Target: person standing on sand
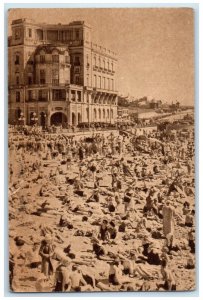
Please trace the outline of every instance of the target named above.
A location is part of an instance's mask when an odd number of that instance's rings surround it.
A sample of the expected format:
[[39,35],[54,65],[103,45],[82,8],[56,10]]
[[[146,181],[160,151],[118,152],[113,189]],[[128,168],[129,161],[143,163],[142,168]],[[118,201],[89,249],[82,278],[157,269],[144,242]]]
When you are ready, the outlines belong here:
[[39,251],[39,255],[41,256],[42,260],[41,272],[46,276],[46,281],[50,279],[50,277],[53,273],[53,267],[51,259],[53,257],[54,253],[55,246],[53,244],[51,235],[48,234],[44,237],[46,238],[42,240],[41,245]]
[[168,260],[163,259],[161,265],[161,273],[163,277],[164,283],[163,285],[158,286],[158,288],[163,288],[163,289],[168,291],[172,291],[176,290],[176,284],[175,279],[172,272],[169,268],[167,261]]
[[170,202],[171,201],[166,201],[166,203],[163,207],[162,209],[163,219],[163,233],[165,237],[167,240],[167,246],[172,247],[173,242],[174,230],[174,217],[175,213],[174,208],[171,207]]

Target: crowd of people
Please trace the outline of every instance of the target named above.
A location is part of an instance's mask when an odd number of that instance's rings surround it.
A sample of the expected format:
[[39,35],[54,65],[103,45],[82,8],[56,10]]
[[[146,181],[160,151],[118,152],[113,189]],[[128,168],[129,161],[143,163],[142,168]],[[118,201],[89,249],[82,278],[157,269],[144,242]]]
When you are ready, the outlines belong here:
[[195,288],[195,212],[194,191],[195,187],[194,172],[194,135],[193,128],[189,128],[189,138],[184,139],[178,129],[175,138],[160,131],[144,132],[142,136],[131,132],[94,132],[90,135],[72,136],[65,134],[47,134],[43,132],[18,133],[9,135],[9,251],[10,288],[14,291],[48,292],[85,291],[153,291],[190,290]]

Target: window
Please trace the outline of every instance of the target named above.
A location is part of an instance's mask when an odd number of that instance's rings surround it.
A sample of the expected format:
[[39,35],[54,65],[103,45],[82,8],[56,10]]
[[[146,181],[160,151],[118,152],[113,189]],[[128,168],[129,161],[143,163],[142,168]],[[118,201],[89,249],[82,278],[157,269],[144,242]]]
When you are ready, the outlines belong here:
[[111,118],[113,118],[113,110],[111,110]]
[[89,63],[89,56],[87,54],[86,58],[87,66],[86,64],[87,68],[89,68],[90,64]]
[[78,102],[81,102],[81,92],[79,91],[77,91],[77,98]]
[[103,119],[105,119],[105,109],[103,109]]
[[52,75],[53,77],[57,77],[58,79],[59,74],[59,70],[57,69],[52,69]]
[[101,76],[99,76],[99,88],[101,88]]
[[28,76],[28,85],[31,85],[32,83],[32,76]]
[[40,84],[45,84],[46,82],[46,74],[44,69],[41,69],[40,72]]
[[70,38],[70,31],[69,30],[65,32],[65,40],[69,40]]
[[106,65],[105,67],[105,60],[103,60],[103,67],[105,70]]
[[59,55],[52,55],[52,62],[57,63],[59,62]]
[[36,30],[37,38],[39,40],[43,40],[43,30],[39,29]]
[[75,56],[74,61],[74,63],[76,66],[80,65],[80,57],[79,56]]
[[75,73],[80,73],[80,67],[76,66],[78,67],[75,67]]
[[58,85],[59,83],[59,70],[57,69],[52,69],[52,84],[54,85]]
[[18,90],[16,93],[16,102],[20,102],[20,92]]
[[89,85],[89,75],[87,75],[86,84],[88,87]]
[[22,112],[20,108],[19,107],[16,111],[17,116],[18,120],[21,116]]
[[77,74],[75,77],[75,84],[80,84],[80,78]]
[[43,102],[48,101],[48,91],[43,89],[44,90],[39,90],[38,99],[40,101],[45,101]]
[[29,102],[37,100],[35,98],[35,91],[31,90],[29,90],[28,93],[28,100]]
[[16,29],[15,32],[15,40],[20,39],[21,31],[21,29]]
[[19,75],[17,75],[16,78],[16,85],[19,85]]
[[98,86],[97,85],[97,78],[95,74],[94,76],[94,87]]
[[96,55],[94,58],[94,65],[95,67],[97,62],[96,59]]
[[32,36],[32,29],[28,29],[28,35],[30,39]]
[[71,101],[75,101],[75,91],[73,89],[71,92]]
[[19,65],[20,63],[20,58],[19,54],[16,54],[15,59],[15,65]]
[[112,70],[113,71],[114,71],[114,67],[113,63],[111,64]]
[[66,100],[66,90],[58,89],[54,89],[53,92],[53,101],[62,101]]
[[99,68],[101,68],[101,58],[99,56]]
[[52,84],[56,86],[59,85],[59,80],[57,79],[52,79]]
[[75,33],[76,39],[79,39],[79,30],[76,30]]
[[40,63],[44,63],[45,61],[45,55],[40,55]]
[[109,62],[107,62],[107,68],[109,71]]

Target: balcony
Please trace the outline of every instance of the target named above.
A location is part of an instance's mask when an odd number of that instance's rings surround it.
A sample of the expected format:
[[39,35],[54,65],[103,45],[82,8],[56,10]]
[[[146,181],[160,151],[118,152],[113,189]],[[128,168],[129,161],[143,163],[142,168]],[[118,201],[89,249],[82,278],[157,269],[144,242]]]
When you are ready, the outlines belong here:
[[81,66],[81,63],[79,62],[75,62],[74,61],[73,66]]
[[[68,44],[69,42],[69,46],[82,46],[83,44],[83,40],[75,40],[73,41],[69,41]],[[67,42],[66,41],[66,43],[67,43]]]
[[26,102],[30,103],[31,102],[37,102],[37,99],[32,98],[28,98],[27,100],[26,98]]
[[57,102],[62,102],[66,101],[66,98],[53,98],[52,101],[56,102],[59,101]]
[[42,97],[38,98],[38,101],[41,102],[48,102],[48,98],[40,98]]

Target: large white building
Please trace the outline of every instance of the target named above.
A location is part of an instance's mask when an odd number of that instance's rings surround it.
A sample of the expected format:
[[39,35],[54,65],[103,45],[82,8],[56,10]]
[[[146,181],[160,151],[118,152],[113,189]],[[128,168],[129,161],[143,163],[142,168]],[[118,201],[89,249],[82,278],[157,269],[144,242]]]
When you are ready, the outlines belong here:
[[66,25],[60,24],[55,25],[45,24],[36,24],[32,20],[24,19],[13,20],[11,27],[12,35],[8,41],[8,71],[9,107],[9,123],[13,124],[18,122],[20,116],[24,118],[26,124],[30,124],[34,114],[39,125],[47,125],[65,123],[72,125],[77,125],[82,122],[99,122],[114,123],[117,118],[117,93],[116,80],[117,58],[115,53],[101,46],[94,44],[91,37],[91,27],[83,21],[78,21],[72,22]]

